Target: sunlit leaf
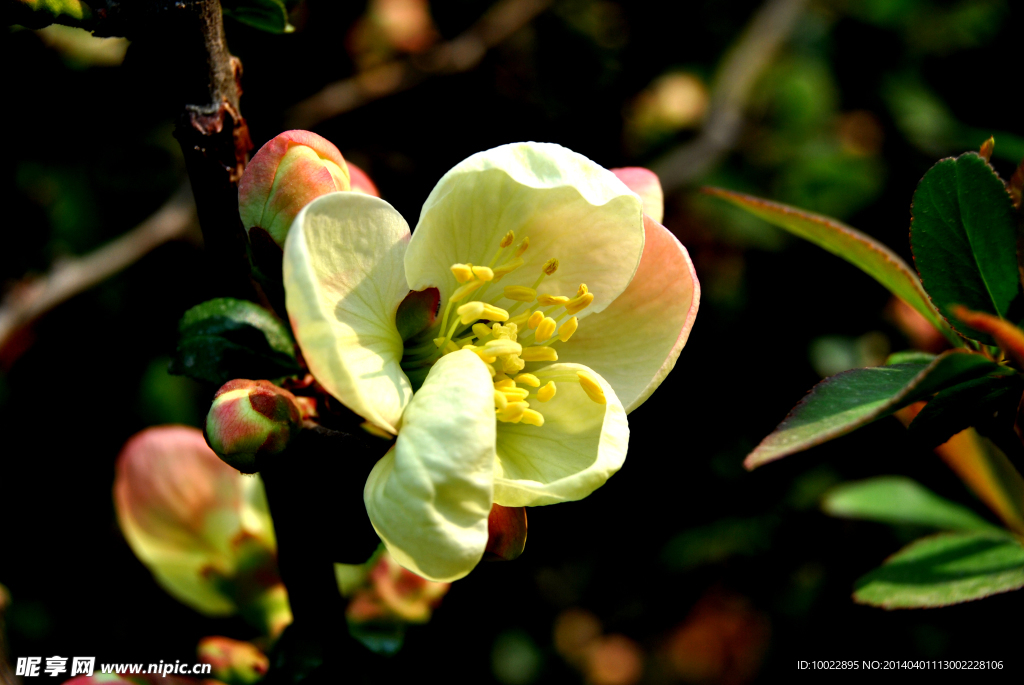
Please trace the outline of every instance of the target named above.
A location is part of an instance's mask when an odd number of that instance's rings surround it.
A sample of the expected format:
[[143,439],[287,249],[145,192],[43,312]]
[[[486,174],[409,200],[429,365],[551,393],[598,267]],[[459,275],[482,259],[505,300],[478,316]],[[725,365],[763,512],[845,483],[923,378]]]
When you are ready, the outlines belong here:
[[295,357],[294,346],[287,328],[268,311],[251,302],[229,298],[219,298],[202,303],[187,311],[179,324],[179,339],[176,353],[170,368],[171,372],[220,385],[235,378],[264,379],[277,378],[295,373],[299,370]]
[[869,520],[893,524],[907,524],[925,526],[942,530],[1000,530],[965,507],[942,498],[910,478],[898,476],[882,476],[858,482],[843,484],[829,491],[822,501],[822,510],[835,517]]
[[1024,534],[1024,479],[1002,451],[989,440],[980,436],[973,428],[960,432],[935,450],[947,464],[989,508],[998,515],[1005,525],[1019,534]]
[[706,188],[705,192],[721,198],[767,221],[815,244],[846,260],[866,273],[915,309],[955,344],[960,345],[960,340],[931,303],[917,276],[901,257],[869,236],[828,217],[803,211],[783,204],[719,188]]
[[820,444],[845,434],[951,385],[992,374],[1009,375],[1012,371],[989,360],[982,355],[953,350],[938,356],[929,363],[917,362],[851,370],[826,379],[815,386],[776,429],[746,458],[745,465],[749,469]]
[[[926,173],[915,192],[912,206],[911,243],[916,265],[926,289],[939,311],[948,319],[952,318],[954,305],[960,305],[1016,322],[1020,321],[1024,308],[1016,255],[1016,224],[1011,200],[1005,186],[988,163],[976,153],[970,152],[959,157],[941,160]],[[987,344],[996,344],[991,335],[956,320],[952,322],[957,331]]]
[[853,596],[857,602],[889,609],[939,607],[974,600],[1024,587],[1024,547],[1011,536],[985,532],[942,533],[916,541],[888,559],[885,564],[859,579]]

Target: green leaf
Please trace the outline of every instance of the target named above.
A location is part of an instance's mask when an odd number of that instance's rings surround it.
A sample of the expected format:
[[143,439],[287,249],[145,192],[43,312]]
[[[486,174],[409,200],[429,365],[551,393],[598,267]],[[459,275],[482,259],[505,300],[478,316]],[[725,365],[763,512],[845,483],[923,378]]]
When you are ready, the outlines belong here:
[[15,0],[16,4],[10,8],[15,20],[33,28],[41,27],[54,22],[76,26],[92,16],[92,12],[89,6],[81,0]]
[[934,359],[936,355],[915,350],[907,350],[891,354],[886,360],[885,365],[892,365],[906,363],[929,363]]
[[[989,164],[975,152],[941,160],[926,173],[915,192],[912,205],[911,244],[917,269],[932,300],[944,317],[951,319],[953,306],[962,305],[972,310],[992,314],[1016,323],[1020,322],[1024,309],[1016,255],[1016,227],[1011,199],[1004,184]],[[969,337],[987,344],[996,344],[991,336],[955,320],[954,328]]]
[[179,324],[179,340],[176,354],[169,372],[220,385],[235,378],[272,379],[297,373],[300,369],[295,357],[294,344],[287,328],[267,310],[251,302],[229,298],[218,298],[193,307],[185,313]]
[[1019,377],[1015,375],[980,378],[947,388],[935,395],[909,425],[909,435],[924,447],[933,448],[945,442],[955,434],[971,426],[1003,425],[1007,429],[1012,430],[1013,423],[1024,388]]
[[295,28],[289,23],[287,8],[283,0],[222,0],[224,14],[242,23],[267,32],[279,34],[292,32]]
[[828,217],[803,211],[783,204],[719,188],[704,188],[705,192],[723,199],[761,218],[827,250],[856,266],[915,309],[947,337],[954,345],[961,346],[962,342],[931,303],[917,276],[901,257],[868,235]]
[[915,362],[851,370],[826,379],[816,385],[771,434],[765,438],[745,460],[745,466],[750,469],[841,436],[951,385],[992,374],[1008,375],[1014,372],[981,355],[959,350],[952,350],[936,357],[929,363]]
[[915,541],[888,559],[884,565],[865,575],[856,582],[853,598],[858,602],[888,609],[940,607],[983,598],[995,594],[1024,588],[1024,547],[1011,536],[984,532],[941,533]]
[[943,530],[1001,530],[967,508],[938,496],[912,479],[899,476],[882,476],[858,482],[843,484],[829,491],[822,500],[822,509],[830,515],[843,518],[862,519],[893,524],[907,524],[925,526]]

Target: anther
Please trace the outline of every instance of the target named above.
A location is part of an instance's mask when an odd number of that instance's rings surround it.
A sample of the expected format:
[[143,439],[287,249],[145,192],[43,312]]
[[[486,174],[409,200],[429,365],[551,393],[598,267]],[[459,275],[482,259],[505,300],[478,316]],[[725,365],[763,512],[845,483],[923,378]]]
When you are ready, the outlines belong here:
[[514,402],[506,405],[497,415],[497,420],[505,422],[518,423],[522,418],[529,405],[525,402]]
[[515,253],[515,257],[521,257],[523,253],[527,250],[529,246],[530,240],[526,235],[517,247]]
[[570,298],[563,296],[558,296],[547,294],[542,294],[537,297],[538,304],[542,306],[563,305],[570,302]]
[[536,339],[539,343],[545,341],[554,334],[557,325],[554,319],[550,317],[545,317],[538,326],[536,330]]
[[456,263],[451,266],[451,270],[456,279],[460,283],[465,283],[473,279],[472,264],[466,264]]
[[481,323],[476,323],[472,325],[472,330],[474,334],[478,339],[482,339],[491,335],[492,329],[485,324]]
[[506,321],[508,318],[508,313],[504,310],[489,304],[478,301],[473,301],[458,307],[457,312],[460,317],[460,321],[464,326],[480,319],[495,321]]
[[555,396],[557,388],[554,381],[550,381],[537,391],[537,397],[540,402],[547,402]]
[[490,340],[483,346],[489,356],[491,354],[500,356],[507,355],[519,355],[522,351],[522,345],[517,342],[506,339]]
[[536,329],[544,318],[545,318],[543,313],[539,311],[534,311],[530,316],[527,321],[527,326],[532,329]]
[[534,346],[525,348],[519,356],[524,362],[543,361],[557,361],[558,358],[557,351],[551,347],[545,346]]
[[543,415],[536,411],[531,409],[524,409],[523,413],[520,420],[521,423],[537,426],[544,426],[544,419]]
[[500,243],[500,248],[505,248],[512,244],[515,238],[514,231],[510,230],[503,237]]
[[523,302],[531,302],[538,296],[535,290],[526,286],[505,286],[504,291],[504,297],[511,300]]
[[505,394],[499,391],[495,390],[494,393],[494,400],[496,408],[499,411],[504,410],[508,403],[508,400]]
[[464,299],[483,285],[483,281],[478,280],[474,280],[468,282],[461,286],[451,295],[450,300],[453,302],[458,302]]
[[497,392],[503,394],[508,402],[524,401],[529,395],[529,391],[524,388],[509,388]]
[[589,292],[588,288],[587,288],[586,284],[581,283],[578,289],[577,293],[577,297],[581,297]]
[[558,334],[559,339],[563,342],[567,342],[573,334],[578,329],[578,317],[573,316],[560,327]]
[[472,273],[479,279],[484,282],[494,280],[495,274],[491,268],[484,266],[472,266]]
[[577,372],[577,376],[581,387],[592,401],[599,404],[606,404],[607,401],[603,390],[599,383],[588,375],[582,372]]
[[559,262],[557,258],[553,258],[545,262],[542,269],[545,274],[550,276],[556,272],[559,266]]
[[593,294],[588,292],[579,297],[575,298],[565,305],[566,313],[570,315],[575,315],[591,304],[595,298]]
[[536,388],[540,386],[540,381],[535,375],[527,373],[518,375],[514,379],[516,383],[518,383]]

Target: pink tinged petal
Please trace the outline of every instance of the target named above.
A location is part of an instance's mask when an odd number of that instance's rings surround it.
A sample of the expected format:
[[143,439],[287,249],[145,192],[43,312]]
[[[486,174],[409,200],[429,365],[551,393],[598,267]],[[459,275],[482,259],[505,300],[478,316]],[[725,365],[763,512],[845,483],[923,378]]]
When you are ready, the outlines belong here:
[[285,244],[283,270],[287,310],[298,342],[311,373],[323,387],[346,406],[375,425],[393,434],[412,393],[412,387],[400,365],[404,346],[396,324],[396,310],[409,293],[404,274],[404,256],[410,228],[394,208],[380,199],[358,193],[340,192],[324,196],[307,205],[298,216]]
[[260,227],[267,231],[278,245],[282,245],[294,218],[305,205],[318,197],[331,192],[349,190],[350,186],[348,166],[337,148],[324,138],[307,131],[288,131],[277,136],[262,147],[247,166],[239,184],[239,209],[245,228]]
[[644,213],[659,223],[663,220],[664,208],[664,195],[658,176],[653,172],[643,167],[628,167],[612,169],[611,170],[628,188],[641,197]]
[[352,191],[367,194],[376,197],[380,197],[379,190],[367,174],[359,167],[349,162],[348,167],[350,175],[350,185]]
[[645,216],[645,245],[639,268],[628,288],[604,311],[586,318],[568,343],[558,345],[559,361],[583,364],[597,371],[612,386],[628,413],[640,406],[657,388],[674,366],[694,323],[700,300],[700,284],[687,251],[671,232],[649,217]]

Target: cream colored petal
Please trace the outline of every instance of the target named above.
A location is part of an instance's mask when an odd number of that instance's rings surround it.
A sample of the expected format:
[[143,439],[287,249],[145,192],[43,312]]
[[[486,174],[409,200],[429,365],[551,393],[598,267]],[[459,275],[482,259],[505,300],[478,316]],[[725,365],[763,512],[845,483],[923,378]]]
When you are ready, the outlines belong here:
[[673,368],[694,323],[700,300],[700,287],[693,265],[685,248],[667,229],[645,215],[646,242],[640,267],[626,291],[604,311],[586,319],[568,342],[557,346],[560,361],[580,363],[593,368],[611,384],[628,413],[633,411],[649,397]]
[[[557,363],[534,372],[543,387],[550,379],[555,381],[557,392],[552,400],[542,403],[529,398],[531,407],[544,415],[544,426],[498,422],[497,461],[495,466],[494,501],[503,506],[536,506],[582,499],[602,485],[622,466],[627,452],[629,432],[626,414],[612,387],[594,371],[578,364]],[[587,373],[602,385],[607,402],[603,404],[594,403],[573,379],[580,370]]]
[[412,394],[411,384],[400,366],[404,346],[395,324],[396,310],[409,291],[404,275],[404,256],[409,235],[408,225],[396,210],[382,200],[362,193],[338,192],[315,199],[300,212],[288,235],[284,251],[284,275],[286,305],[295,335],[311,372],[325,389],[356,413],[385,430],[396,433],[401,415]]
[[[602,310],[624,290],[636,269],[643,247],[642,202],[615,175],[579,154],[557,145],[538,143],[517,143],[482,152],[466,159],[441,178],[424,205],[406,255],[406,274],[413,290],[438,286],[443,303],[459,285],[448,268],[457,262],[489,265],[507,231],[515,232],[515,241],[498,260],[499,266],[524,237],[529,237],[529,247],[523,255],[524,265],[501,280],[500,286],[534,284],[544,263],[553,257],[559,260],[558,272],[546,278],[539,290],[544,293],[574,296],[580,283],[586,283],[597,299],[581,316]],[[497,299],[501,288],[490,286],[482,298],[509,306],[512,301]]]
[[364,500],[369,518],[393,558],[407,569],[434,581],[452,581],[467,575],[481,559],[488,540],[488,518],[492,504],[495,427],[492,381],[484,363],[470,351],[458,351],[442,357],[432,368],[407,408],[396,444],[373,468],[364,487]]

